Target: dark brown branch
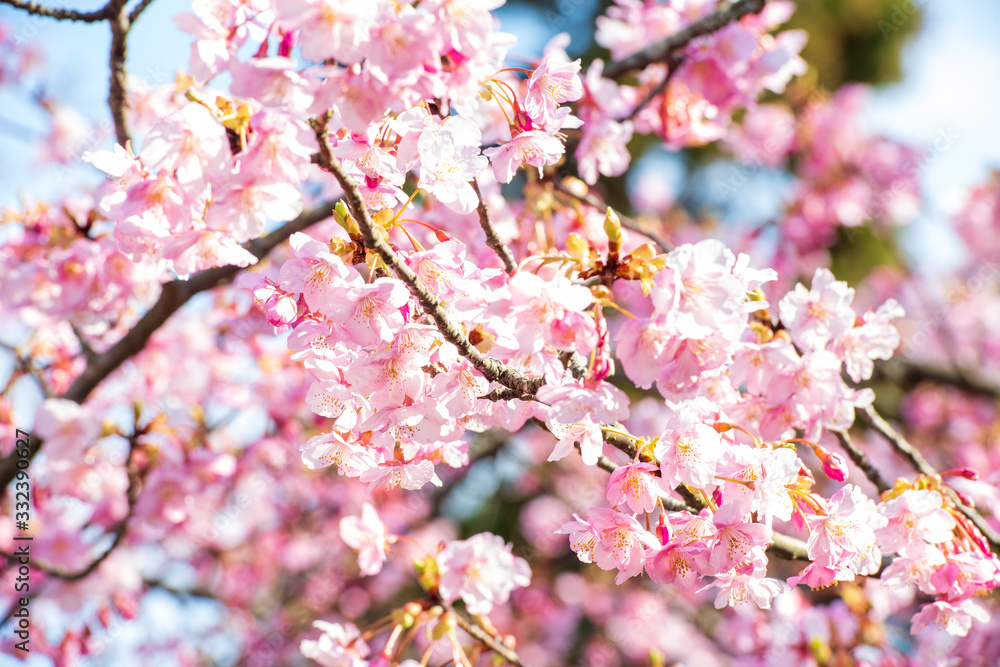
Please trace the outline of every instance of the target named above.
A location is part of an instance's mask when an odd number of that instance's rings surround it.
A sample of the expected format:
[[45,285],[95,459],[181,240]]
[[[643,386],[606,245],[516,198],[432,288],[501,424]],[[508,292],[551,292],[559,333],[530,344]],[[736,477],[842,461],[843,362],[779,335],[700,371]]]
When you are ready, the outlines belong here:
[[[201,271],[186,281],[175,280],[164,284],[159,299],[124,337],[106,351],[93,359],[65,393],[60,397],[82,404],[93,390],[110,374],[128,359],[143,350],[154,332],[174,313],[196,294],[229,283],[241,269],[236,266],[226,266]],[[327,202],[301,215],[268,235],[248,243],[243,246],[256,257],[262,259],[294,233],[301,231],[333,215],[333,202]],[[18,457],[14,453],[0,461],[0,488],[6,488],[17,473],[16,462]],[[32,437],[29,445],[30,457],[34,457],[41,448],[42,440]]]
[[691,24],[676,34],[620,61],[609,63],[604,70],[604,77],[616,79],[633,70],[642,69],[651,64],[665,62],[673,52],[685,46],[698,37],[718,31],[730,23],[736,21],[749,14],[760,13],[767,0],[738,0],[725,8]]
[[850,436],[846,431],[834,430],[833,433],[848,456],[862,471],[865,475],[875,486],[880,494],[891,488],[881,474],[874,466],[863,450],[854,443]]
[[127,38],[131,26],[128,12],[124,9],[128,0],[110,0],[107,6],[107,17],[111,27],[110,70],[109,105],[115,127],[117,142],[124,147],[131,135],[127,113],[127,77],[125,67],[127,52]]
[[516,652],[505,646],[499,638],[495,637],[480,625],[478,621],[464,610],[460,610],[447,603],[442,603],[443,608],[454,616],[458,626],[471,636],[485,645],[485,646],[511,664],[517,667],[525,667]]
[[477,181],[473,179],[471,184],[479,200],[478,209],[478,213],[481,226],[486,236],[487,245],[496,253],[503,263],[507,274],[513,274],[516,269],[516,264],[512,253],[497,234],[489,217],[487,206],[479,188]]
[[[867,406],[861,410],[865,420],[871,428],[886,438],[893,450],[906,460],[917,472],[927,476],[937,476],[937,472],[916,448],[911,444],[895,429],[871,406]],[[978,511],[962,503],[952,489],[946,488],[945,490],[960,512],[973,523],[989,543],[993,552],[1000,555],[1000,535],[988,525]]]
[[129,23],[134,23],[145,10],[152,4],[153,0],[141,0],[132,10],[128,15]]
[[337,179],[345,193],[347,204],[359,227],[366,247],[377,253],[386,266],[391,267],[399,279],[404,283],[426,312],[434,321],[439,331],[446,340],[456,346],[459,352],[487,379],[501,384],[521,396],[531,397],[544,382],[543,378],[529,378],[513,368],[493,358],[486,356],[474,347],[460,327],[450,319],[441,307],[439,299],[431,293],[416,274],[396,253],[385,238],[381,230],[377,231],[355,183],[339,161],[331,153],[327,139],[325,122],[315,122],[313,126],[321,147],[317,163]]
[[90,23],[98,22],[107,19],[107,5],[98,10],[89,12],[46,7],[35,2],[20,0],[0,0],[0,4],[6,4],[31,14],[54,19]]

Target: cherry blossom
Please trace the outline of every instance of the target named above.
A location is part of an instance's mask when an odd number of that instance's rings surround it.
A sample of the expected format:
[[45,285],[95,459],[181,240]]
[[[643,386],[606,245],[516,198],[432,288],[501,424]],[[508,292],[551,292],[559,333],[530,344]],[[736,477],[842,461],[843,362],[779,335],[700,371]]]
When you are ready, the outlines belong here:
[[375,508],[370,503],[364,503],[362,509],[360,517],[350,516],[342,518],[339,523],[341,539],[352,548],[358,551],[358,560],[362,575],[373,575],[380,572],[385,561],[388,542],[388,533]]
[[528,586],[532,573],[525,560],[512,554],[509,546],[498,536],[487,533],[481,533],[466,540],[449,542],[436,557],[441,572],[440,593],[445,600],[452,601],[461,598],[470,612],[476,614],[488,613],[495,605],[505,603],[513,589]]

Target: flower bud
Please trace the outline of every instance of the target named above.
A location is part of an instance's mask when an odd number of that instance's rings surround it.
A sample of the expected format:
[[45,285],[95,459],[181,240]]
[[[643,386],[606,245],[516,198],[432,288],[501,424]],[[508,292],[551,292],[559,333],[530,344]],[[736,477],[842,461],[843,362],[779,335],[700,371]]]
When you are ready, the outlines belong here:
[[606,217],[604,224],[604,230],[608,237],[609,241],[609,262],[612,258],[617,262],[617,260],[622,241],[620,220],[618,216],[611,207],[607,207]]
[[959,468],[955,468],[941,473],[942,478],[950,476],[957,477],[962,477],[973,481],[978,480],[980,476],[978,471],[969,467],[963,467]]
[[824,473],[830,478],[836,481],[841,482],[846,481],[848,475],[847,462],[841,455],[831,452],[821,447],[817,447],[815,451],[823,466]]

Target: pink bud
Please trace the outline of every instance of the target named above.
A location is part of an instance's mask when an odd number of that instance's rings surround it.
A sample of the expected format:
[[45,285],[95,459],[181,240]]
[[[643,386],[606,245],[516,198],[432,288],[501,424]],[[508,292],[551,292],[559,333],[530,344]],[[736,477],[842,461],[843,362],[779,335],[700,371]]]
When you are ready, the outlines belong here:
[[960,502],[964,505],[970,508],[974,508],[976,507],[975,503],[972,498],[961,492],[957,490],[952,487],[952,491],[953,491]]
[[666,512],[660,512],[658,519],[658,525],[656,530],[656,534],[662,545],[666,545],[672,538],[672,536],[669,523],[666,520]]
[[282,57],[289,57],[298,39],[298,30],[293,30],[285,33],[282,37],[278,50],[278,55]]
[[847,462],[841,455],[830,452],[825,452],[825,456],[820,457],[823,464],[823,472],[830,478],[839,482],[845,482],[848,476]]
[[952,476],[965,478],[974,481],[979,479],[980,475],[978,471],[969,467],[962,467],[960,468],[955,468],[941,473],[942,477]]

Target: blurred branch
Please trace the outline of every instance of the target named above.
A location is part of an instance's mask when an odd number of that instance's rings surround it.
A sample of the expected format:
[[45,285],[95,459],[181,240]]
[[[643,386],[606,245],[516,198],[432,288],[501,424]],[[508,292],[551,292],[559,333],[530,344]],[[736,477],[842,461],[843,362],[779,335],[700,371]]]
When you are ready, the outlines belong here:
[[98,22],[107,19],[108,4],[96,11],[84,12],[59,8],[49,8],[34,2],[26,2],[22,0],[0,0],[0,4],[7,4],[17,9],[25,11],[30,14],[56,19],[89,23]]
[[510,250],[504,243],[497,234],[489,217],[487,206],[479,188],[477,181],[473,179],[471,184],[479,201],[478,208],[478,213],[481,226],[486,236],[487,244],[498,256],[504,264],[505,269],[508,274],[513,274],[516,269],[516,264],[513,256]]
[[128,16],[129,24],[134,23],[145,10],[152,4],[153,0],[141,0],[131,11]]
[[[927,476],[938,476],[937,472],[922,455],[917,448],[912,445],[895,429],[871,406],[867,406],[861,410],[865,420],[871,428],[886,438],[893,450],[901,456],[918,472]],[[974,508],[967,506],[959,500],[954,491],[948,488],[947,493],[958,509],[982,534],[989,543],[991,548],[994,553],[1000,554],[1000,535],[990,527],[979,513]]]
[[631,120],[647,105],[661,93],[665,94],[667,88],[670,82],[684,61],[683,57],[672,53],[667,60],[668,70],[664,78],[658,85],[651,89],[644,99],[639,102],[632,110],[626,118],[627,120]]
[[718,31],[730,23],[737,21],[746,15],[759,13],[766,4],[766,0],[737,0],[724,9],[720,10],[693,23],[674,35],[619,61],[609,63],[604,69],[603,75],[608,78],[617,79],[632,70],[641,69],[653,63],[664,63],[673,52],[685,46],[698,37]]
[[517,654],[503,643],[501,638],[492,635],[471,615],[467,611],[454,608],[450,603],[441,602],[442,606],[445,610],[453,615],[458,626],[471,636],[484,644],[491,650],[509,663],[519,667],[525,667]]
[[841,430],[834,430],[833,433],[848,456],[862,471],[865,475],[875,486],[880,494],[885,491],[891,488],[881,474],[874,466],[863,450],[852,440],[848,432]]
[[[554,190],[595,208],[602,212],[606,211],[609,207],[589,191],[585,193],[576,192],[557,177],[546,181],[550,183]],[[671,248],[670,244],[653,231],[643,229],[638,223],[620,212],[615,211],[620,220],[621,226],[650,239],[664,252],[670,252]]]
[[[133,327],[112,347],[92,359],[66,392],[59,397],[82,404],[96,387],[125,361],[144,349],[153,333],[161,326],[192,297],[198,293],[229,283],[242,268],[235,266],[225,266],[205,270],[195,274],[188,281],[175,280],[163,284],[160,298]],[[247,243],[242,246],[260,260],[294,233],[301,231],[333,215],[333,202],[326,202],[292,220],[270,234]],[[17,455],[13,453],[0,461],[0,489],[7,487],[16,474]],[[42,440],[32,436],[29,446],[30,453],[29,460],[35,456],[42,446]]]
[[[122,542],[126,534],[129,521],[133,515],[135,506],[138,500],[141,484],[138,468],[134,460],[133,455],[137,447],[136,436],[129,437],[130,448],[126,466],[128,481],[127,497],[128,507],[126,516],[119,521],[113,532],[114,537],[110,546],[84,568],[75,572],[49,566],[33,561],[32,566],[42,572],[54,577],[69,581],[77,581],[86,577],[96,570]],[[13,554],[2,553],[9,559],[15,558]]]
[[923,381],[952,386],[963,391],[992,398],[1000,398],[1000,386],[981,377],[974,372],[967,369],[957,367],[951,370],[902,359],[892,358],[887,362],[878,364],[876,368],[878,374],[902,386],[911,386]]

